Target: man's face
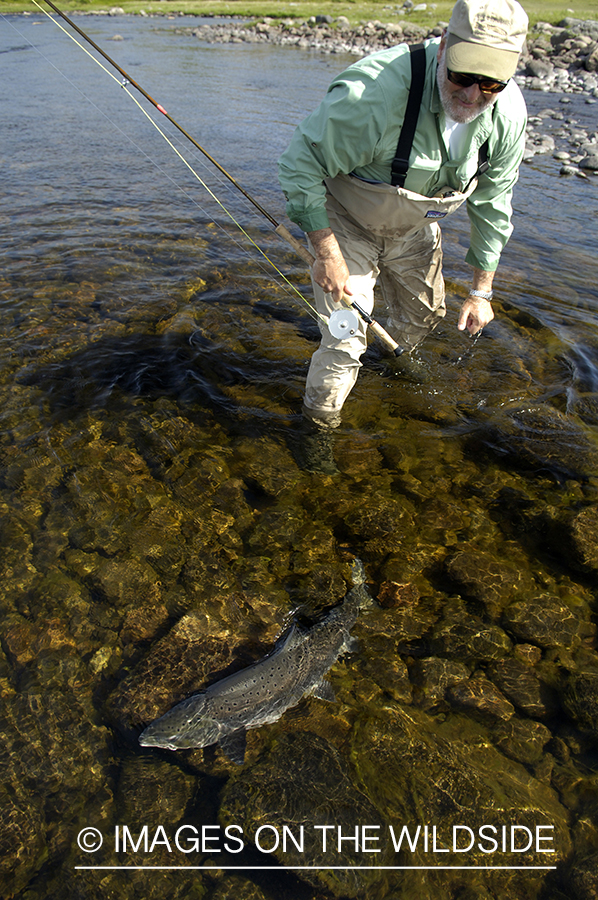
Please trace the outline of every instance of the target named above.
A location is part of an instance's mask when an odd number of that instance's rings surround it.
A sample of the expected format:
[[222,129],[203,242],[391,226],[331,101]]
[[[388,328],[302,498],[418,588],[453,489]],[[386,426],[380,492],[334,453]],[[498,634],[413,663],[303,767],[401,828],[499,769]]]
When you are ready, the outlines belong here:
[[475,83],[468,88],[464,88],[449,81],[447,76],[446,53],[446,39],[443,37],[439,47],[438,56],[437,82],[441,101],[445,114],[456,122],[464,124],[468,124],[478,117],[483,111],[494,104],[498,98],[498,94],[486,94],[480,91],[479,86]]

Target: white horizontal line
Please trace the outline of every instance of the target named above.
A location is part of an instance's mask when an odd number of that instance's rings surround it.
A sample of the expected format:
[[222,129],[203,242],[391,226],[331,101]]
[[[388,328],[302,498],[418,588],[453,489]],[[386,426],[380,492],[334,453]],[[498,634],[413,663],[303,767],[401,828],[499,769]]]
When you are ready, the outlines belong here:
[[186,870],[247,871],[300,870],[341,870],[345,871],[352,870],[555,870],[557,866],[414,866],[309,866],[305,865],[289,866],[199,866],[154,866],[150,865],[110,866],[103,866],[74,866],[75,870],[143,870],[147,869],[158,870]]

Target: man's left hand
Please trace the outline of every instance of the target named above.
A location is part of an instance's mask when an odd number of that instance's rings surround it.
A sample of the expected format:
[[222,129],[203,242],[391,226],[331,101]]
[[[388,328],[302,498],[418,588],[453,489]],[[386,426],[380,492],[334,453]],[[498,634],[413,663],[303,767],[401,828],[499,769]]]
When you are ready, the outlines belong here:
[[481,331],[494,317],[494,313],[491,305],[489,301],[482,298],[469,296],[462,306],[458,322],[458,329],[463,331],[466,327],[470,334],[474,335]]

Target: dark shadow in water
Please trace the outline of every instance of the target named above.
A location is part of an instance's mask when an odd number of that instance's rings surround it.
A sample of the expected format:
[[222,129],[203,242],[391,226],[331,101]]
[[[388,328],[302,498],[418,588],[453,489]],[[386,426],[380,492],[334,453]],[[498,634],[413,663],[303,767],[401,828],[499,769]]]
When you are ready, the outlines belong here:
[[69,412],[71,418],[81,412],[105,406],[115,391],[152,400],[163,395],[188,404],[226,405],[226,399],[214,382],[232,383],[235,379],[235,371],[209,350],[209,341],[194,335],[193,345],[188,338],[177,340],[139,333],[126,338],[109,338],[98,341],[62,361],[43,366],[28,374],[21,382],[43,388],[55,413]]
[[547,404],[539,405],[520,410],[519,415],[505,416],[496,416],[494,420],[480,425],[464,442],[465,453],[479,463],[486,459],[490,465],[497,462],[505,468],[518,472],[531,472],[553,478],[558,485],[570,479],[584,483],[598,474],[598,451],[579,426],[558,415],[558,411]]
[[249,435],[263,432],[261,421],[267,413],[266,409],[242,407],[225,393],[226,387],[256,383],[279,385],[300,377],[288,363],[275,363],[257,356],[239,357],[196,330],[191,336],[175,334],[159,335],[135,334],[122,338],[109,337],[99,340],[64,360],[40,366],[21,379],[22,384],[33,385],[43,390],[57,419],[71,420],[92,410],[103,409],[110,413],[118,413],[134,399],[142,398],[150,403],[164,397],[176,404],[191,421],[205,422],[206,414],[210,415],[231,433]]

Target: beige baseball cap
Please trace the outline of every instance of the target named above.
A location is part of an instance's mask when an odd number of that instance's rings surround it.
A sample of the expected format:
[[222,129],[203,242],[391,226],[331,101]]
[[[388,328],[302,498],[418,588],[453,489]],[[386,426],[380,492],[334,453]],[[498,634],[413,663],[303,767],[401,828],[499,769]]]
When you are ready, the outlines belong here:
[[528,17],[521,5],[515,0],[457,0],[447,29],[446,60],[448,68],[455,71],[483,75],[502,81],[508,81],[516,72],[518,59],[526,38]]

